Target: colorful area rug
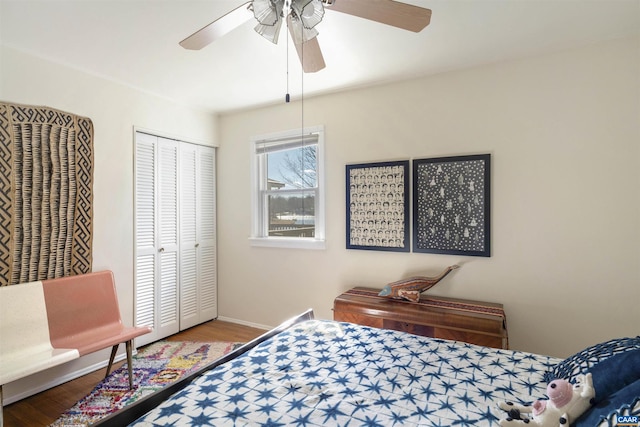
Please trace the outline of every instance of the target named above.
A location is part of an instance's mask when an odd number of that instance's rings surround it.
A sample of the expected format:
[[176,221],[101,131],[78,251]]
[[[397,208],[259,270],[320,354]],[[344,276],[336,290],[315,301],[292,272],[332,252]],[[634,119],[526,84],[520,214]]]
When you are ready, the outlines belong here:
[[78,402],[51,425],[56,427],[87,426],[129,404],[174,382],[242,345],[242,343],[222,342],[193,342],[161,341],[145,347],[133,357],[134,388],[129,391],[128,378],[128,369],[126,363],[121,367],[113,372],[94,388],[92,392]]

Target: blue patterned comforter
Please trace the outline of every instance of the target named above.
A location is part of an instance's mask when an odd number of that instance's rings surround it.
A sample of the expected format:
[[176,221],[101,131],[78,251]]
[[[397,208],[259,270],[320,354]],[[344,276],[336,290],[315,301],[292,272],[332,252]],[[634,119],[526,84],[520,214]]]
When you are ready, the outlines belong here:
[[268,340],[241,356],[208,372],[136,422],[137,426],[386,426],[498,426],[497,420],[505,415],[497,409],[497,401],[509,400],[527,403],[545,396],[544,372],[557,363],[559,359],[522,352],[496,349],[337,322],[314,320],[302,323]]

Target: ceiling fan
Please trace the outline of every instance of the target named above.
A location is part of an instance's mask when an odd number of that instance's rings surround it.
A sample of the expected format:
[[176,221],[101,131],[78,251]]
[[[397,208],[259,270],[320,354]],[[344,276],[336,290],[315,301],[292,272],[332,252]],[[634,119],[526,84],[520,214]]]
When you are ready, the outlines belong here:
[[285,20],[305,73],[316,72],[326,67],[317,38],[318,32],[315,28],[324,16],[325,8],[415,32],[419,32],[429,24],[432,10],[392,0],[251,0],[224,15],[181,41],[180,45],[186,49],[199,50],[254,17],[259,22],[254,30],[270,41],[277,44],[281,26]]

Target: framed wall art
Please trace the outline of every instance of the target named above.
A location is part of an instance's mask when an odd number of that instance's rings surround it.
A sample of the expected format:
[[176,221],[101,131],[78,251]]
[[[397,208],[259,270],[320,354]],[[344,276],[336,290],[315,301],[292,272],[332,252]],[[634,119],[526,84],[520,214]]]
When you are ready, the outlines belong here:
[[410,252],[409,213],[409,160],[349,165],[346,166],[346,249],[355,249]]
[[413,251],[418,252],[490,257],[490,154],[474,155],[413,160]]

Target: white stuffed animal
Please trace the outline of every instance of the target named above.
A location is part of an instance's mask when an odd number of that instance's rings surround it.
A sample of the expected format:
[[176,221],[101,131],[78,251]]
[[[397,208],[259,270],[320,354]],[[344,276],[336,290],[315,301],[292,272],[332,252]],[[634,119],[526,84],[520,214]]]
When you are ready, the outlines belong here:
[[[591,406],[595,397],[591,373],[576,376],[576,381],[573,385],[567,381],[561,379],[550,382],[547,389],[548,400],[538,400],[530,406],[519,405],[509,402],[500,402],[498,406],[508,414],[507,418],[499,420],[499,425],[503,427],[527,426],[550,427],[567,426],[573,422]],[[522,413],[531,414],[531,417],[521,418]]]

